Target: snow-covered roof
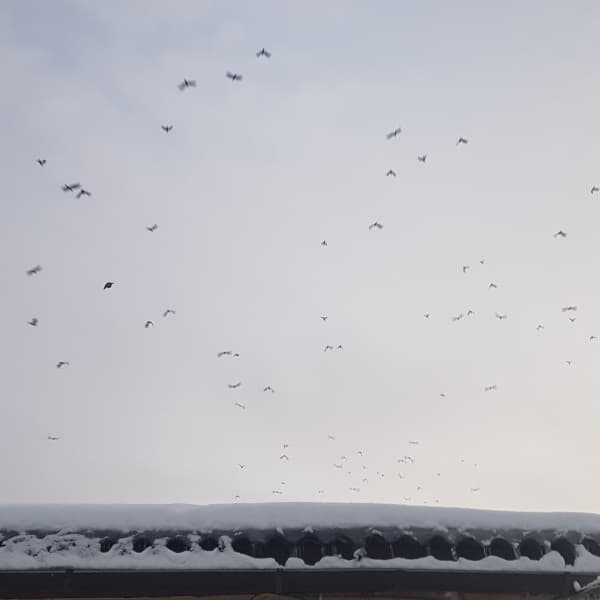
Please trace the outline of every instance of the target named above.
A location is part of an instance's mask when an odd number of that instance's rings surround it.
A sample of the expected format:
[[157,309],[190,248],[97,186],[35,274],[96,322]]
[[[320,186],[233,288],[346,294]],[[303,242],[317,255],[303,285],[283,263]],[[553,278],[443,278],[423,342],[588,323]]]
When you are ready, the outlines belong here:
[[366,504],[276,503],[193,506],[186,505],[0,505],[0,570],[58,568],[95,569],[242,569],[301,568],[345,569],[365,567],[497,571],[536,571],[553,572],[569,570],[600,573],[600,515],[568,513],[538,513]]

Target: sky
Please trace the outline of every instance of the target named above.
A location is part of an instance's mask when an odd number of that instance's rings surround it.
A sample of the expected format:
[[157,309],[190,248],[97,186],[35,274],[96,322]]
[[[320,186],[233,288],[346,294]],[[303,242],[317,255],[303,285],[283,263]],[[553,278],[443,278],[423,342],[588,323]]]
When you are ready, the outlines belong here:
[[[1,135],[0,268],[3,284],[0,317],[0,502],[193,503],[287,501],[380,502],[520,510],[598,511],[598,454],[594,448],[600,416],[600,238],[600,195],[589,191],[600,184],[600,4],[583,0],[511,2],[226,1],[6,0],[0,4]],[[77,181],[92,194],[81,198],[60,188]],[[196,88],[177,89],[184,78],[197,80]],[[242,82],[227,79],[226,71],[243,74]],[[241,355],[216,357],[226,349]],[[272,57],[255,56],[264,46]]]

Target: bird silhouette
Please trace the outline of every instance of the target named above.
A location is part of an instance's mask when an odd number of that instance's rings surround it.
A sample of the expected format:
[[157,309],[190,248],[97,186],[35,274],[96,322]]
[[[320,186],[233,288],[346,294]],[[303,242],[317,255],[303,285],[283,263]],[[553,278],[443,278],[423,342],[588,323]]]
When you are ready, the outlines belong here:
[[156,231],[158,227],[158,225],[156,224],[151,225],[153,226],[146,226],[147,231],[152,232]]
[[563,312],[573,312],[577,311],[577,306],[564,306],[566,307],[562,307],[561,310]]
[[537,331],[543,330],[544,328],[545,327],[541,324],[538,324],[536,328]]
[[61,189],[65,192],[72,192],[82,187],[80,183],[74,183],[72,184],[64,184]]
[[567,233],[563,230],[560,230],[556,232],[553,237],[555,238],[560,237],[565,238],[567,237]]
[[463,319],[464,316],[463,313],[460,313],[459,315],[453,316],[451,320],[454,322],[456,322],[462,319]]
[[593,186],[590,191],[590,192],[593,196],[594,193],[600,192],[600,188],[596,186]]
[[423,315],[425,319],[429,319],[430,317],[430,313],[426,313]]
[[61,368],[65,366],[69,366],[71,364],[67,361],[60,361],[56,364],[56,368],[60,369]]
[[41,167],[42,167],[46,164],[47,160],[45,159],[39,159],[39,157],[36,161],[37,164]]
[[230,80],[234,82],[236,81],[240,81],[244,78],[243,77],[241,74],[229,72],[226,72],[226,77],[230,79]]
[[320,317],[323,322],[326,322],[328,318],[328,316],[324,315]]
[[328,245],[326,240],[325,239],[321,241],[321,246],[326,246]]
[[104,284],[103,288],[104,290],[109,289],[110,289],[114,286],[114,282],[110,281],[108,281]]
[[233,352],[231,350],[227,350],[225,351],[221,351],[217,353],[217,357],[220,358],[226,356],[232,356]]
[[500,320],[502,320],[507,319],[508,315],[507,314],[503,314],[495,313],[496,318]]
[[390,169],[386,172],[386,176],[391,176],[395,177],[397,176],[396,172],[392,169]]
[[270,386],[266,386],[263,390],[263,392],[268,392],[275,393],[275,390]]
[[469,309],[467,312],[467,316],[474,316],[475,314],[473,310]]
[[427,158],[427,154],[425,154],[423,155],[417,156],[417,160],[422,163],[425,163]]
[[76,198],[78,199],[84,196],[88,196],[89,197],[93,194],[87,190],[83,188],[82,187],[78,193],[77,192]]
[[240,387],[241,386],[241,382],[237,382],[234,384],[228,384],[228,388],[231,389],[236,389]]
[[244,410],[246,409],[246,407],[245,405],[241,403],[236,401],[235,404],[235,406]]
[[576,321],[576,317],[569,317],[569,321],[572,323],[574,323]]
[[246,466],[245,464],[238,464],[239,468],[243,470]]
[[173,129],[173,125],[163,125],[162,124],[161,129],[167,133],[168,133]]
[[35,317],[28,321],[28,324],[34,327],[36,327],[38,324],[38,319]]
[[144,325],[144,326],[146,329],[154,325],[153,321],[149,320],[147,320]]
[[334,347],[328,344],[324,348],[324,352],[326,352],[330,350],[334,350]]
[[289,461],[289,456],[287,454],[283,454],[278,458],[281,460]]
[[262,57],[269,58],[271,57],[271,53],[264,48],[263,48],[255,54],[257,58]]
[[460,145],[461,144],[468,144],[469,140],[465,138],[461,137],[460,136],[457,142],[456,141],[456,146]]
[[29,277],[30,276],[34,275],[42,271],[42,267],[39,265],[36,266],[26,271],[26,273]]
[[338,344],[336,348],[338,350],[343,350],[343,348],[342,344]]
[[498,285],[492,282],[492,283],[489,284],[488,289],[497,289],[498,287]]
[[566,366],[570,366],[572,365],[572,361],[571,360],[567,360],[564,362],[568,365]]
[[376,221],[369,225],[368,229],[371,230],[375,228],[381,230],[383,227],[384,226],[380,223]]
[[596,339],[598,338],[594,335],[591,335],[589,338],[590,343],[592,341],[598,340]]
[[497,389],[497,388],[496,384],[492,384],[494,385],[491,385],[484,387],[484,391],[487,392],[493,391]]
[[398,136],[401,132],[402,131],[401,128],[397,128],[395,129],[386,135],[386,138],[389,140],[394,138]]
[[179,85],[178,83],[178,87],[180,91],[183,91],[187,88],[194,87],[196,87],[196,81],[194,80],[190,80],[184,79]]
[[464,274],[471,268],[470,265],[463,265],[462,268],[463,275]]
[[337,438],[334,435],[330,434],[328,434],[328,439],[330,440],[334,440]]
[[47,439],[51,441],[56,441],[60,440],[60,437],[54,436],[47,436]]
[[175,310],[171,309],[166,309],[163,313],[163,318],[165,318],[169,316],[171,313],[171,315],[175,315],[176,314]]

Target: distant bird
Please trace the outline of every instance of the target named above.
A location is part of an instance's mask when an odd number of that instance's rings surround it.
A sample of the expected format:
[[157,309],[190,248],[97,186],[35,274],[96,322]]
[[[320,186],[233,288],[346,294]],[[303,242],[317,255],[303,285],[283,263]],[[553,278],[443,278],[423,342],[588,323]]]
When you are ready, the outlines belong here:
[[173,129],[173,125],[163,125],[162,124],[161,129],[167,133],[168,133]]
[[364,452],[362,450],[358,450],[357,453],[358,455],[363,456],[364,456]]
[[108,281],[104,284],[103,288],[104,290],[109,289],[110,289],[114,286],[114,282],[110,281]]
[[59,361],[55,367],[59,369],[65,366],[69,366],[71,364],[67,361]]
[[569,317],[570,322],[573,323],[576,321],[576,317]]
[[238,464],[239,468],[243,470],[246,466],[245,464]]
[[495,313],[496,318],[499,318],[497,319],[502,320],[507,319],[508,315],[507,314],[503,314]]
[[342,344],[338,344],[336,348],[338,350],[343,350],[343,348]]
[[537,331],[543,330],[544,328],[545,327],[541,324],[538,324],[536,328]]
[[482,259],[478,262],[482,265],[486,262],[484,261],[486,260]]
[[571,366],[572,365],[572,361],[571,360],[567,360],[565,361],[567,365],[567,366]]
[[591,335],[589,338],[590,343],[592,341],[598,340],[596,339],[598,338],[594,335]]
[[460,136],[457,142],[456,141],[456,146],[460,145],[461,144],[468,144],[469,140],[465,138],[461,137]]
[[565,238],[567,237],[567,233],[563,230],[560,230],[556,232],[553,237],[555,238],[560,237]]
[[147,231],[152,232],[156,231],[158,227],[158,225],[156,224],[151,225],[153,226],[146,226]]
[[236,358],[240,357],[240,354],[236,352],[236,353],[233,354],[233,357]]
[[228,388],[231,389],[236,389],[240,387],[241,386],[241,382],[238,382],[234,384],[228,384]]
[[326,246],[328,245],[326,240],[325,239],[321,241],[321,246]]
[[275,390],[270,386],[266,386],[263,390],[263,392],[268,392],[275,393]]
[[280,460],[284,460],[289,461],[289,458],[287,454],[281,454],[279,458]]
[[594,193],[600,192],[600,188],[596,186],[593,186],[590,191],[590,192],[593,196]]
[[475,315],[474,311],[470,309],[467,312],[467,316],[471,316]]
[[282,495],[283,493],[282,491],[278,490],[272,490],[272,494],[277,495]]
[[328,344],[324,348],[324,352],[326,352],[330,350],[334,350],[334,347]]
[[240,496],[239,495],[235,495],[234,500],[240,500]]
[[217,353],[217,357],[220,358],[224,356],[232,356],[232,354],[233,354],[231,350],[227,350],[225,351],[221,351]]
[[407,442],[411,445],[418,445],[421,443],[417,440],[409,440],[409,442]]
[[41,167],[42,167],[46,164],[47,160],[45,159],[39,159],[39,157],[36,161],[37,164]]
[[563,312],[573,312],[577,311],[577,306],[564,306],[566,307],[562,307],[561,310]]
[[163,318],[169,317],[168,316],[169,314],[174,315],[176,314],[175,310],[171,309],[166,309],[163,313]]
[[470,488],[470,491],[473,493],[479,492],[480,490],[480,488],[478,487],[476,488]]
[[261,49],[261,50],[256,53],[256,57],[258,58],[262,57],[269,58],[271,57],[271,53],[264,48]]
[[26,271],[27,275],[30,276],[34,275],[42,271],[42,267],[39,265],[36,266]]
[[323,322],[326,322],[328,318],[328,316],[324,315],[320,317]]
[[147,320],[144,325],[144,326],[146,329],[154,325],[153,321],[149,320]]
[[51,441],[56,441],[60,440],[60,437],[54,436],[47,436],[47,439]]
[[80,183],[74,183],[72,184],[64,184],[61,189],[65,192],[72,192],[82,187]]
[[226,77],[230,79],[233,82],[237,81],[241,81],[243,78],[243,76],[241,74],[229,72],[226,72]]
[[391,176],[395,177],[397,176],[396,172],[392,169],[390,169],[386,172],[386,176]]
[[463,313],[460,313],[459,315],[453,316],[451,320],[454,322],[456,322],[462,319],[463,319],[464,316]]
[[443,393],[438,394],[440,395],[440,397],[444,398],[447,396],[445,395],[447,394]]
[[343,467],[343,465],[336,463],[333,464],[334,468],[338,469],[342,469]]
[[389,140],[394,138],[398,136],[401,132],[402,131],[401,128],[397,128],[395,129],[386,135],[386,138]]
[[493,391],[497,389],[496,383],[492,385],[484,387],[484,391],[487,392]]
[[235,406],[245,410],[246,408],[246,406],[245,405],[241,403],[236,401],[235,404]]
[[462,268],[463,275],[464,274],[471,268],[470,265],[463,265]]
[[498,287],[498,285],[492,282],[492,283],[489,284],[488,289],[497,289]]
[[420,162],[425,163],[427,158],[427,154],[425,154],[423,155],[417,156],[417,160]]
[[330,440],[334,440],[337,438],[334,435],[328,434],[328,439]]
[[430,315],[430,313],[426,313],[423,315],[425,319],[429,319]]
[[196,81],[194,80],[190,80],[184,79],[182,83],[178,84],[177,88],[178,87],[180,91],[184,91],[186,88],[195,87],[196,87]]
[[376,221],[369,225],[368,229],[371,230],[374,228],[376,228],[380,230],[383,228],[383,225],[380,223]]
[[91,197],[92,193],[87,190],[83,188],[82,187],[78,193],[77,192],[76,198],[78,199],[84,196],[86,196]]
[[36,327],[38,324],[38,319],[35,317],[28,321],[28,324],[34,327]]

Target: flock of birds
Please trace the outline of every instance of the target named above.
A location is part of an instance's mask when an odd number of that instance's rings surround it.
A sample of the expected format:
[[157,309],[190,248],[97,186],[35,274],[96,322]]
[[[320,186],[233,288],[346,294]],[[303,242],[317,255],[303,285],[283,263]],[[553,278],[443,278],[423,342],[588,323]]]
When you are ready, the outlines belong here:
[[[343,472],[352,479],[352,484],[346,489],[358,495],[373,479],[382,479],[388,476],[406,479],[406,469],[410,469],[417,461],[415,452],[397,457],[396,463],[402,470],[392,474],[370,468],[365,462],[366,450],[356,450],[351,453],[342,453],[331,466],[332,470]],[[77,199],[92,197],[92,192],[79,182],[62,184],[61,189],[67,194],[74,194]],[[279,461],[284,464],[294,460],[288,443],[284,443],[280,450]],[[182,92],[197,88],[197,80],[184,78],[176,87]],[[219,350],[216,354],[217,359],[240,359],[240,353],[233,350]],[[457,322],[473,317],[475,313],[472,308],[450,317],[452,322]],[[569,305],[561,309],[572,323],[576,321],[577,306]],[[243,74],[227,70],[224,76],[232,82],[240,84],[243,80]],[[340,343],[324,345],[323,353],[342,351],[344,346]],[[400,127],[396,127],[384,136],[390,141],[399,137],[403,131]],[[272,495],[281,496],[288,481],[282,480],[272,491]],[[36,265],[26,271],[27,276],[31,277],[39,275],[43,269],[41,265]],[[367,226],[369,231],[380,231],[385,227],[380,221],[374,221]],[[272,57],[270,52],[263,48],[256,53],[257,59],[268,59]],[[233,391],[239,390],[242,386],[242,381],[227,382],[227,388]],[[469,145],[469,139],[460,135],[455,143],[456,147]],[[494,382],[482,388],[485,393],[495,392],[499,388]],[[162,313],[163,319],[176,315],[176,310],[167,307]],[[108,292],[117,285],[115,281],[108,280],[103,285],[103,290]],[[56,369],[62,369],[70,366],[69,360],[57,360]],[[567,232],[561,229],[554,233],[553,238],[567,239]],[[32,327],[38,327],[41,321],[34,316],[26,323]],[[421,154],[416,156],[418,163],[426,165],[428,154]],[[174,124],[164,124],[160,126],[167,135],[173,130]],[[247,410],[247,405],[236,399],[233,405],[241,410]],[[268,384],[261,390],[267,394],[275,394],[276,390]],[[47,165],[47,158],[39,158],[35,161],[41,169]],[[144,227],[150,233],[156,232],[159,226],[155,223]],[[508,319],[508,314],[496,312],[494,317],[500,321]],[[143,322],[143,327],[147,329],[154,326],[153,319],[148,319]],[[60,441],[60,436],[48,434],[47,439],[52,442]],[[386,177],[397,177],[396,171],[391,168],[385,173]],[[408,444],[416,449],[420,446],[419,440],[409,440]],[[424,487],[422,483],[415,483],[414,492],[422,492]],[[489,282],[488,290],[496,290],[500,286],[495,282]],[[462,265],[462,273],[467,275],[471,269],[471,265]],[[593,195],[600,192],[600,187],[593,185],[589,191]],[[481,489],[478,485],[469,487],[470,493],[478,493]],[[246,471],[249,466],[245,463],[236,463],[240,470]],[[330,433],[327,438],[329,442],[336,443],[336,436]],[[403,496],[403,502],[413,502],[413,496]],[[329,315],[320,315],[321,322],[326,323]],[[328,246],[327,239],[323,239],[320,243],[323,248]],[[536,326],[537,331],[544,330],[544,325],[540,323]],[[316,492],[322,496],[327,490],[319,488]],[[597,340],[595,335],[589,335],[589,342]],[[426,313],[422,316],[427,319],[431,318],[431,313]],[[442,473],[436,470],[435,477],[441,477]],[[460,464],[466,464],[465,459],[460,457]],[[234,500],[241,500],[241,495],[235,495]],[[440,503],[439,498],[435,498],[431,502]],[[427,504],[429,500],[419,499],[422,503]],[[441,392],[440,397],[445,398],[447,393]],[[565,363],[570,366],[573,362],[569,360]],[[482,259],[478,262],[482,265],[486,262]],[[477,468],[477,464],[473,463],[472,468]]]

